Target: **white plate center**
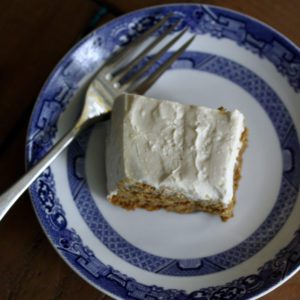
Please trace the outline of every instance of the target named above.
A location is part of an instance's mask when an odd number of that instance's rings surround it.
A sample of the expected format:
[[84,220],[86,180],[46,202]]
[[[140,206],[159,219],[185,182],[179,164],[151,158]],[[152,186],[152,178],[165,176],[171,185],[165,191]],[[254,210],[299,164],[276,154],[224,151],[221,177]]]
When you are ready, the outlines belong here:
[[156,255],[172,258],[193,258],[213,255],[224,251],[240,243],[252,234],[267,217],[276,201],[280,185],[282,168],[282,157],[277,135],[269,118],[258,102],[249,94],[237,85],[221,77],[204,72],[188,70],[173,70],[165,73],[147,94],[156,98],[167,99],[189,104],[203,105],[215,108],[222,106],[231,110],[237,108],[246,116],[246,124],[249,129],[249,146],[244,156],[243,175],[238,192],[234,218],[225,223],[217,217],[204,213],[198,213],[183,215],[163,211],[149,212],[142,210],[128,211],[112,205],[107,202],[106,198],[104,154],[104,129],[102,125],[98,125],[92,133],[88,146],[86,158],[86,167],[87,179],[93,198],[101,212],[110,225],[126,240],[140,249]]

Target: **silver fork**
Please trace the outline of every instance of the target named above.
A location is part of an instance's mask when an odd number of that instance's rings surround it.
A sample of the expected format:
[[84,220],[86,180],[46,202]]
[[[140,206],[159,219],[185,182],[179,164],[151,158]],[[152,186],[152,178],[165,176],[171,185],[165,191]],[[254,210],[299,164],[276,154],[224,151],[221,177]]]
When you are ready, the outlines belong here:
[[62,137],[44,157],[37,163],[20,179],[4,193],[0,197],[0,221],[16,201],[22,194],[32,183],[56,158],[75,138],[81,132],[86,128],[97,121],[103,120],[108,118],[111,111],[114,100],[124,92],[134,92],[140,94],[145,93],[171,64],[180,56],[193,40],[194,36],[187,41],[153,72],[148,77],[142,78],[142,75],[149,70],[160,57],[167,52],[170,47],[175,44],[186,31],[182,31],[174,37],[154,55],[150,59],[145,65],[141,67],[134,73],[130,75],[130,70],[137,67],[150,51],[162,41],[178,24],[177,22],[170,26],[135,57],[131,62],[120,68],[117,68],[127,56],[149,38],[154,32],[167,23],[172,15],[169,14],[142,35],[138,37],[126,47],[122,48],[112,55],[100,68],[90,83],[87,90],[81,114],[74,127]]

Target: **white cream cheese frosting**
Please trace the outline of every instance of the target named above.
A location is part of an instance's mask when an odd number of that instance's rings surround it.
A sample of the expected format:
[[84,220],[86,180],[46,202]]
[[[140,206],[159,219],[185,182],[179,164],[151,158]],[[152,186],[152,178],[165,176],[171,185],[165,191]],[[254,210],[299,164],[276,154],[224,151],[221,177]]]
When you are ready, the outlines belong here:
[[191,200],[214,201],[221,202],[225,207],[231,202],[233,195],[234,172],[238,155],[241,148],[241,136],[245,128],[243,115],[238,111],[227,112],[200,106],[185,105],[167,100],[159,100],[138,95],[125,94],[114,102],[111,122],[106,145],[106,160],[108,192],[112,195],[116,193],[118,181],[126,178],[170,191],[179,192]]

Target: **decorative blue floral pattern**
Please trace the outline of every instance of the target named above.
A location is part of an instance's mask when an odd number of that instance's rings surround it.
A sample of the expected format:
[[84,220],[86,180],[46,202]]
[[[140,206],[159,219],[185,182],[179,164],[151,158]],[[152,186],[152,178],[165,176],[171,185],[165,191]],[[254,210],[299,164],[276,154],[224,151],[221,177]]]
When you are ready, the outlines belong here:
[[[273,30],[254,20],[242,15],[215,7],[196,5],[172,5],[146,9],[124,16],[93,33],[74,47],[55,69],[42,90],[34,111],[28,133],[27,154],[29,167],[51,148],[56,129],[57,119],[76,90],[79,82],[83,77],[95,70],[101,61],[117,46],[128,42],[139,32],[143,31],[154,22],[170,11],[174,12],[174,17],[183,19],[178,29],[186,25],[197,34],[209,34],[214,37],[233,40],[240,46],[251,51],[261,57],[269,60],[288,81],[290,85],[297,93],[300,89],[300,59],[299,50],[285,38]],[[69,228],[65,214],[56,195],[54,178],[49,168],[38,179],[30,189],[34,206],[40,221],[49,237],[66,260],[87,279],[94,284],[124,299],[246,299],[256,296],[279,282],[298,268],[300,253],[300,231],[296,231],[294,239],[271,260],[265,263],[255,274],[235,280],[224,285],[204,288],[189,294],[183,291],[175,290],[167,290],[154,286],[146,286],[100,262],[87,247],[83,245],[81,239],[73,230]],[[288,128],[284,120],[279,130],[284,137],[279,139],[284,150],[284,184],[288,183],[291,190],[297,191],[299,187],[299,166],[293,163],[299,161],[299,152],[294,152],[296,144],[298,148],[297,134],[293,127]],[[188,262],[183,261],[181,266],[189,266]]]
[[[195,11],[194,14],[195,18],[198,19],[197,26],[194,28],[202,33],[208,33],[218,38],[227,38],[233,40],[242,46],[256,54],[267,58],[276,65],[279,71],[288,77],[293,82],[294,78],[298,84],[294,87],[299,88],[299,79],[300,64],[299,57],[297,57],[296,51],[292,51],[289,46],[287,41],[282,37],[276,37],[272,31],[264,30],[259,31],[260,23],[253,24],[253,20],[240,16],[236,17],[234,12],[226,12],[225,14],[218,9],[214,10],[204,6],[203,10]],[[253,31],[248,30],[252,27]]]
[[267,262],[258,270],[258,273],[237,279],[222,286],[216,286],[202,289],[188,294],[184,291],[171,289],[167,290],[156,286],[147,286],[139,283],[135,280],[115,270],[110,266],[105,265],[95,257],[92,251],[83,245],[81,240],[74,230],[67,228],[67,224],[64,213],[56,196],[55,185],[53,177],[49,169],[30,187],[34,197],[47,194],[51,195],[49,201],[44,201],[45,197],[38,198],[41,204],[37,209],[38,214],[42,212],[45,217],[42,221],[47,230],[60,253],[76,268],[79,268],[88,280],[94,284],[104,287],[107,291],[119,296],[121,299],[175,299],[200,299],[198,300],[248,299],[256,295],[258,291],[262,291],[271,287],[293,271],[296,265],[300,264],[300,230],[295,233],[295,236],[288,246],[281,250],[274,259]]

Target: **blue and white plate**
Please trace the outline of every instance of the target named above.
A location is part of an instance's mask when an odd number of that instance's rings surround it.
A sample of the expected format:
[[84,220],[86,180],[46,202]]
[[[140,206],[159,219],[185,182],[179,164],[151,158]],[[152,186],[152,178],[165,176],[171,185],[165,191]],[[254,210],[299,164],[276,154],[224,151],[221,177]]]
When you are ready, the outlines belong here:
[[29,128],[27,143],[27,159],[30,166],[48,151],[56,140],[73,124],[80,109],[83,87],[87,79],[116,47],[124,45],[170,11],[174,12],[174,19],[182,20],[176,31],[188,25],[189,31],[186,38],[193,34],[198,36],[184,54],[160,79],[148,92],[149,96],[192,104],[204,105],[215,108],[223,106],[229,109],[238,109],[245,114],[250,134],[249,146],[244,157],[243,177],[240,184],[234,218],[223,224],[218,217],[202,213],[183,215],[164,211],[148,212],[141,210],[129,212],[108,203],[106,199],[106,188],[104,162],[104,143],[105,127],[102,123],[80,136],[38,179],[30,189],[33,204],[39,220],[53,246],[74,271],[96,288],[116,298],[129,299],[243,299],[259,297],[281,284],[298,270],[300,261],[300,199],[298,194],[300,178],[300,150],[298,137],[300,130],[300,50],[282,35],[263,23],[241,14],[217,7],[188,4],[148,8],[131,13],[114,20],[90,34],[71,49],[54,70],[42,90],[35,106]]

